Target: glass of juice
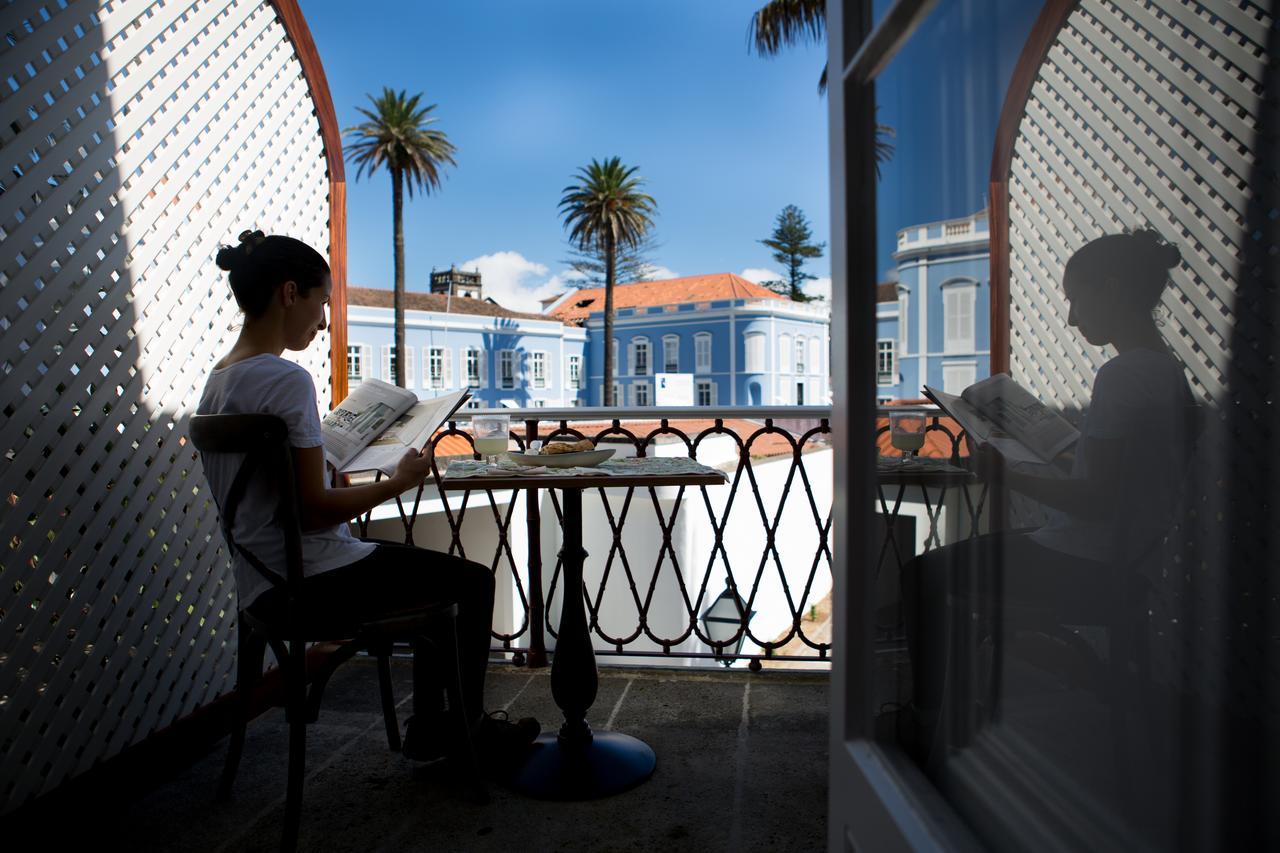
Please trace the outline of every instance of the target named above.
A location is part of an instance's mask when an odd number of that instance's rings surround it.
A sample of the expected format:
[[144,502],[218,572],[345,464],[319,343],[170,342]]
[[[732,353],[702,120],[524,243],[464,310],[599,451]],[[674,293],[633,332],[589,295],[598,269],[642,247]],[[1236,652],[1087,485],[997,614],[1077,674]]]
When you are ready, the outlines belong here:
[[927,422],[926,416],[918,412],[891,412],[890,421],[891,442],[892,446],[902,452],[901,464],[906,465],[909,457],[917,452],[923,447]]
[[507,415],[483,415],[472,418],[472,425],[475,451],[486,459],[491,466],[498,463],[498,455],[506,451],[508,447],[510,420]]

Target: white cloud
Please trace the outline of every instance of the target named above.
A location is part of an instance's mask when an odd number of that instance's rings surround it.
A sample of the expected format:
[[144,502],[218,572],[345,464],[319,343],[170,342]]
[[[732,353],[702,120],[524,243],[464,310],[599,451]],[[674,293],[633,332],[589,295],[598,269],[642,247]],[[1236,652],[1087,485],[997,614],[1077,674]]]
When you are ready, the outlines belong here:
[[672,279],[680,277],[678,273],[664,266],[650,264],[645,267],[645,276],[646,280],[657,281]]
[[[831,296],[832,279],[828,276],[806,281],[803,285],[804,292],[811,297],[818,297],[829,300]],[[787,279],[783,274],[765,268],[749,268],[743,270],[739,275],[744,278],[759,284],[769,281],[782,281]]]
[[782,274],[769,269],[761,268],[749,268],[742,270],[739,274],[741,277],[758,284],[768,281],[775,281],[785,279]]
[[828,277],[820,277],[806,282],[803,286],[804,292],[808,295],[814,297],[820,297],[827,300],[831,299],[832,278]]
[[493,299],[501,305],[516,311],[540,313],[542,309],[540,300],[562,292],[570,286],[569,281],[575,276],[571,272],[558,274],[548,277],[549,269],[546,265],[527,259],[516,251],[501,251],[465,261],[459,268],[470,270],[479,270],[482,276],[482,295]]

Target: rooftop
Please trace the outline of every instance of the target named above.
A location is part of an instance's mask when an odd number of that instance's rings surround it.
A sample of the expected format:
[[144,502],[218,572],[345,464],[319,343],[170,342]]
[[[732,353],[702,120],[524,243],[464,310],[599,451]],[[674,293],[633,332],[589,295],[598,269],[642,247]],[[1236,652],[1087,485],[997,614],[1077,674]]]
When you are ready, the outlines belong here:
[[[641,282],[619,285],[614,288],[614,309],[691,303],[730,299],[765,299],[786,300],[769,289],[732,273],[719,273],[655,281]],[[547,315],[581,325],[591,314],[603,311],[605,288],[584,288],[569,294]]]
[[[420,292],[406,292],[405,310],[411,310],[529,320],[552,321],[557,318],[547,315],[514,311],[489,300]],[[394,294],[392,290],[354,286],[348,286],[347,291],[348,306],[388,308],[393,307]]]
[[[588,717],[594,729],[626,731],[654,747],[658,760],[654,775],[634,790],[593,802],[536,801],[491,783],[489,805],[476,805],[457,793],[438,765],[419,765],[388,750],[379,707],[375,662],[359,657],[339,668],[328,687],[318,721],[307,730],[308,761],[302,808],[299,850],[626,850],[821,850],[826,840],[828,675],[778,670],[756,675],[739,671],[601,667],[599,694]],[[119,849],[203,851],[277,848],[283,812],[288,734],[281,709],[273,709],[249,724],[243,759],[230,803],[213,802],[226,748],[225,737],[193,764],[144,792],[129,787],[106,791],[70,824],[57,830],[63,844],[82,831],[93,843]],[[535,715],[546,731],[555,731],[561,716],[552,701],[548,668],[531,670],[492,663],[485,688],[492,710],[509,706],[512,716]],[[396,658],[391,670],[401,724],[409,712],[411,662]]]

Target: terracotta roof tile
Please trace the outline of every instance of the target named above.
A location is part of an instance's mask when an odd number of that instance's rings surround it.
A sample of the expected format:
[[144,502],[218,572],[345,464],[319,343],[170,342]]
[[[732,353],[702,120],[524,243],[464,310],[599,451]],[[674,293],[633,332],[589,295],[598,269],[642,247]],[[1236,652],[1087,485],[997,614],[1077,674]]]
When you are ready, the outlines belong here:
[[[614,288],[614,309],[700,302],[730,299],[785,299],[769,289],[731,273],[713,274],[619,285]],[[604,299],[604,288],[583,288],[569,295],[560,306],[548,314],[566,321],[581,324],[592,313],[603,311]]]
[[878,284],[876,290],[876,299],[877,303],[881,303],[894,302],[898,301],[897,282],[887,282]]
[[[445,313],[501,317],[547,321],[557,319],[553,316],[534,313],[518,312],[482,299],[410,291],[406,293],[406,309]],[[346,289],[348,305],[393,308],[394,291],[384,289],[351,286]]]

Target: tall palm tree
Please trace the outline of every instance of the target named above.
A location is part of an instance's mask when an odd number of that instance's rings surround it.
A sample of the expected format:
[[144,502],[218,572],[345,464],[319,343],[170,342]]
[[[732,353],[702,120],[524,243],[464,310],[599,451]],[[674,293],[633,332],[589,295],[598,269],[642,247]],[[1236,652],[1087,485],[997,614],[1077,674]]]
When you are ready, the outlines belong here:
[[427,194],[440,188],[444,165],[457,166],[454,159],[455,147],[442,131],[429,127],[437,120],[428,116],[437,105],[418,106],[422,95],[406,96],[405,91],[396,92],[386,86],[379,97],[368,96],[373,109],[358,108],[368,121],[343,130],[348,139],[347,158],[358,166],[357,179],[385,168],[390,173],[392,181],[394,276],[394,342],[393,367],[397,386],[405,387],[407,372],[402,368],[405,350],[405,329],[404,318],[405,284],[403,205],[405,189],[411,199],[416,188]]
[[603,400],[605,406],[614,406],[613,391],[614,366],[612,345],[614,316],[613,300],[619,249],[634,250],[652,227],[657,205],[653,198],[638,190],[645,180],[635,175],[637,167],[625,167],[617,156],[601,162],[594,159],[577,173],[577,182],[565,188],[559,205],[570,240],[579,250],[592,252],[603,259],[605,278]]
[[[753,14],[749,29],[749,41],[758,55],[768,57],[777,56],[786,48],[804,44],[822,44],[826,39],[826,0],[770,0]],[[879,177],[881,164],[888,161],[894,152],[896,146],[889,140],[897,134],[892,126],[877,123],[874,147],[877,173]],[[818,84],[819,93],[826,92],[828,73],[824,65]]]

